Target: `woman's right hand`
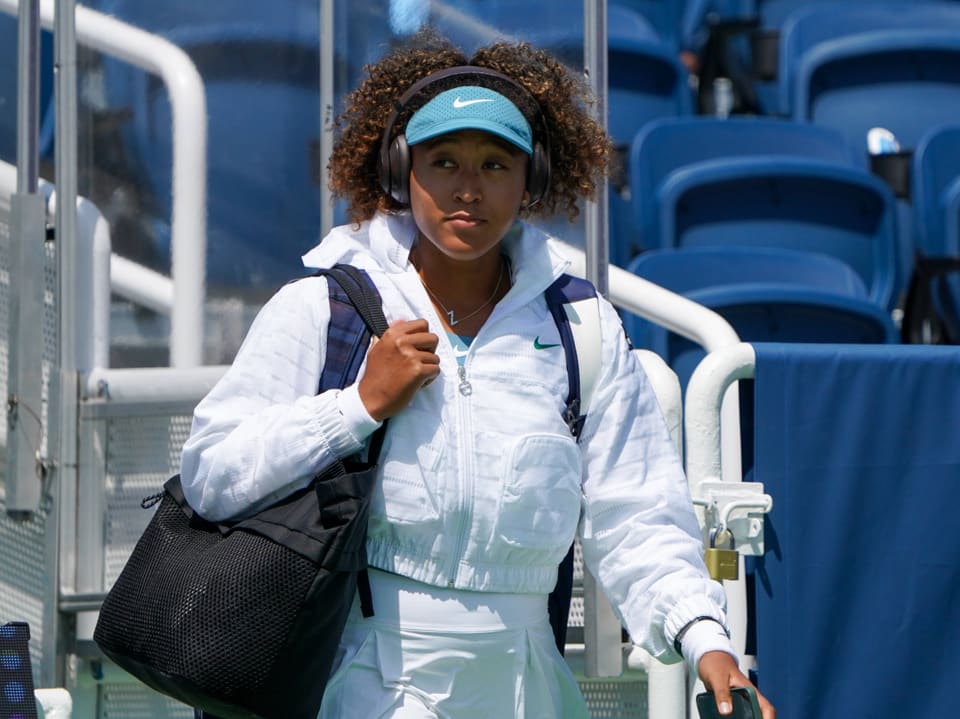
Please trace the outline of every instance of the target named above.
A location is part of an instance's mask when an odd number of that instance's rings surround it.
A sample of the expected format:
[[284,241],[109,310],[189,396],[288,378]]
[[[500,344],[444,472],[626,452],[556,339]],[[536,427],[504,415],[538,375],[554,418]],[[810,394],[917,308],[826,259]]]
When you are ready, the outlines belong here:
[[416,392],[435,378],[440,373],[439,358],[436,352],[438,337],[429,331],[429,324],[424,318],[410,321],[394,321],[380,339],[374,343],[368,352],[366,370],[358,385],[360,398],[371,417],[378,421],[388,418],[403,409],[411,400]]

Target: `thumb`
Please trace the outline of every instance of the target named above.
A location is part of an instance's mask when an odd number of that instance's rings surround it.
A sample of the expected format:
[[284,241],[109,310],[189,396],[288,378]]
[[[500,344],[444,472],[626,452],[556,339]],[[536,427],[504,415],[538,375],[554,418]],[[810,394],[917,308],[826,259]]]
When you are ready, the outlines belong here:
[[721,686],[714,689],[714,694],[718,712],[722,715],[727,715],[731,714],[733,709],[731,693],[729,687],[725,686]]

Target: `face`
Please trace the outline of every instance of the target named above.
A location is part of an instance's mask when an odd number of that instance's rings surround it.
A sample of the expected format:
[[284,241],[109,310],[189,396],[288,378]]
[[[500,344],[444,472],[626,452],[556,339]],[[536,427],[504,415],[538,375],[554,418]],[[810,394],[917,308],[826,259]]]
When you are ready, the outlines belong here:
[[526,188],[528,156],[521,150],[489,133],[473,130],[462,130],[414,145],[411,150],[410,203],[413,215],[425,243],[450,258],[467,261],[481,257],[496,248],[516,219],[520,208],[529,198]]

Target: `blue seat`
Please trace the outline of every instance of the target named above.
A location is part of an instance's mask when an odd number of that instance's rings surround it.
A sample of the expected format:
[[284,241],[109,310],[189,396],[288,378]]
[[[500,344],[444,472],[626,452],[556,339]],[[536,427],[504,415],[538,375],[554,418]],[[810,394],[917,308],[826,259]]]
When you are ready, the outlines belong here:
[[869,299],[868,292],[861,277],[846,263],[832,256],[816,252],[776,247],[703,246],[678,249],[670,248],[645,252],[630,263],[629,270],[637,275],[682,294],[699,290],[705,287],[742,284],[798,287],[828,292],[865,300]]
[[890,310],[896,305],[900,288],[895,198],[884,183],[864,171],[799,158],[761,157],[706,161],[683,169],[667,178],[658,191],[660,237],[663,246],[688,247],[704,245],[773,246],[820,252],[843,260],[862,276],[872,302]]
[[[633,273],[710,308],[725,318],[743,341],[811,342],[820,343],[895,343],[900,337],[889,312],[871,301],[859,275],[843,262],[824,254],[785,249],[730,247],[651,251],[636,258],[628,268]],[[675,370],[683,387],[705,354],[700,347],[663,327],[624,312],[624,326],[635,346],[655,351]]]
[[776,246],[821,252],[844,260],[860,274],[872,300],[884,307],[894,306],[900,279],[895,203],[890,190],[879,180],[856,166],[848,147],[837,133],[808,125],[770,118],[714,120],[706,117],[686,120],[656,122],[637,135],[631,151],[631,177],[637,225],[645,249],[705,245]]
[[915,211],[917,248],[927,255],[944,255],[957,253],[957,229],[954,225],[957,216],[949,217],[951,212],[955,212],[958,192],[957,181],[960,177],[960,123],[933,128],[920,141],[913,156],[912,181],[912,195]]
[[646,19],[655,30],[660,39],[668,45],[675,51],[681,46],[681,41],[686,0],[613,0],[608,7],[608,13],[611,19],[610,28],[614,28],[612,22],[615,9],[620,6],[640,14]]
[[[103,0],[100,8],[127,22],[163,36],[186,51],[197,66],[205,85],[208,116],[208,282],[211,288],[252,286],[269,290],[303,272],[300,255],[319,240],[321,209],[320,175],[314,165],[321,127],[319,88],[319,17],[317,4],[300,1],[276,7],[250,3],[228,20],[216,6],[202,3],[143,3],[126,0]],[[103,73],[105,94],[112,107],[128,109],[130,116],[123,135],[133,178],[145,178],[137,188],[153,217],[158,255],[169,259],[169,225],[172,147],[170,102],[160,81],[120,61],[104,60]]]
[[783,27],[780,45],[780,87],[781,109],[796,119],[839,129],[862,158],[866,156],[866,132],[873,126],[883,126],[893,131],[904,148],[913,148],[927,129],[954,120],[960,97],[960,4],[937,2],[864,4],[849,3],[814,5],[791,14]]
[[[911,289],[915,292],[930,293],[911,297],[905,322],[908,332],[926,319],[922,314],[929,312],[942,323],[946,341],[960,344],[960,270],[948,271],[950,262],[960,261],[960,125],[945,125],[933,129],[920,140],[913,157],[912,180],[912,196],[914,211],[916,247],[923,264],[919,267]],[[938,265],[944,272],[938,275],[926,275]],[[913,304],[920,301],[929,303],[930,307]]]
[[[636,204],[636,220],[641,228],[645,227],[656,187],[669,175],[682,167],[705,160],[760,155],[797,156],[847,166],[856,165],[856,159],[841,134],[832,130],[779,119],[738,117],[726,119],[698,116],[694,117],[666,118],[648,123],[632,139],[629,161],[631,168],[631,194],[647,204]],[[645,247],[656,246],[645,243]]]

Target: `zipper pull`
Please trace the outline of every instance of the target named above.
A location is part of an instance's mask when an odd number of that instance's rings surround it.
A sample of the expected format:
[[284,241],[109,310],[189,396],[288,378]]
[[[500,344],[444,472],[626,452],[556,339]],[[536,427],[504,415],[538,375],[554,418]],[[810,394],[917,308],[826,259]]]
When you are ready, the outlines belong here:
[[466,371],[464,366],[460,365],[458,368],[458,375],[460,382],[458,389],[463,396],[468,396],[472,394],[472,386],[466,378]]

